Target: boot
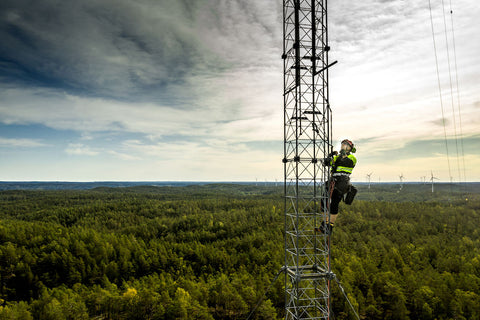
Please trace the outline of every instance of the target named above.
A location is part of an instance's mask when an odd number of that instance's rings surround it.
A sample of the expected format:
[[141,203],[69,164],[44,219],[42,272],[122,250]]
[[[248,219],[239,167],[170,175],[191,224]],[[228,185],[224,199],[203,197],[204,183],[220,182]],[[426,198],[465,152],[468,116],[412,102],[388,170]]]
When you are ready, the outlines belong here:
[[331,235],[333,231],[333,224],[330,223],[326,224],[324,223],[326,222],[322,221],[320,227],[316,227],[315,230],[317,232],[329,235]]

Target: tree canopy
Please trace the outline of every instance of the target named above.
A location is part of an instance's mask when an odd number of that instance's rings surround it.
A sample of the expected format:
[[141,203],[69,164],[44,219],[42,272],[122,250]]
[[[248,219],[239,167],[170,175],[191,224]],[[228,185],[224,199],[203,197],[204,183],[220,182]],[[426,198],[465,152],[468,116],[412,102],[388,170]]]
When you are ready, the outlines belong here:
[[[283,264],[283,198],[278,187],[263,188],[252,186],[208,185],[199,187],[173,187],[98,188],[93,190],[19,191],[0,191],[0,319],[245,319]],[[342,204],[332,239],[332,266],[358,312],[364,319],[479,319],[480,315],[480,201],[477,194],[470,194],[468,202],[459,196],[456,200],[434,199],[427,201],[394,201],[394,191],[388,201],[356,200],[352,206]],[[283,316],[284,298],[283,281],[278,280],[255,315],[255,319],[278,319]],[[353,316],[337,287],[333,288],[333,308],[336,319],[349,319]]]

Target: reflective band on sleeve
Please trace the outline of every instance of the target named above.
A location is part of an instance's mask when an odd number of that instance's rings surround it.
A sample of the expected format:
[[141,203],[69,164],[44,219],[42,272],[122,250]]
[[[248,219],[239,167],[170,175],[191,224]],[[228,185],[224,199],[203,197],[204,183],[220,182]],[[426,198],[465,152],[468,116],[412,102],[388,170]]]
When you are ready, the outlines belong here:
[[330,160],[330,165],[333,166],[333,165],[336,161],[338,157],[338,155],[335,155],[331,161]]
[[357,161],[356,157],[353,155],[351,154],[347,157],[352,160],[353,164],[353,166],[355,166]]

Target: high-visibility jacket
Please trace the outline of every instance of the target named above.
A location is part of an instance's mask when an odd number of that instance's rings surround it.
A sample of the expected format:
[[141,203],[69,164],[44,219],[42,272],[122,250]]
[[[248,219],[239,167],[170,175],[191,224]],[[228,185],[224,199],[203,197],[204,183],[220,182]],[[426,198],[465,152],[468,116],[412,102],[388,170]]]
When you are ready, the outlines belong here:
[[332,173],[346,173],[351,174],[353,169],[355,166],[357,161],[356,157],[352,154],[349,154],[348,156],[344,158],[340,155],[335,155],[332,160],[331,162],[332,168]]

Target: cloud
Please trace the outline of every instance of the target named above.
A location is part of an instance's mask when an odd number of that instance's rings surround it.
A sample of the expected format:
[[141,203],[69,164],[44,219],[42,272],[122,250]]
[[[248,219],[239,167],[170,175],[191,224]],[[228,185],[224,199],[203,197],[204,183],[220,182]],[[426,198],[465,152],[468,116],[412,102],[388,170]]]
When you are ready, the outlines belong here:
[[[402,144],[392,143],[388,149],[387,148],[389,154],[396,158],[400,158],[412,156],[423,153],[432,154],[446,155],[446,150],[445,137],[433,139],[426,138],[406,141]],[[447,142],[449,150],[454,150],[453,146],[458,145],[460,149],[462,142],[465,147],[465,154],[480,154],[480,134],[461,137],[459,136],[447,136]],[[363,144],[363,140],[359,143],[365,145],[374,144],[382,140],[379,138],[377,139],[373,139]],[[371,149],[375,152],[383,152],[386,150],[371,148],[366,149]],[[453,152],[449,155],[452,156]]]
[[119,152],[112,150],[108,150],[107,153],[116,157],[123,160],[139,160],[142,158],[133,155]]
[[143,159],[148,164],[143,168],[142,175],[151,177],[155,176],[162,180],[192,180],[192,176],[197,180],[209,181],[216,180],[244,180],[252,181],[255,177],[272,179],[279,178],[282,166],[277,150],[254,148],[250,148],[244,144],[233,144],[212,140],[208,144],[189,141],[174,143],[149,143],[136,140],[124,141],[124,147]]
[[[30,88],[5,86],[33,99],[40,99],[40,103],[17,111],[10,107],[5,121],[38,121],[31,114],[48,114],[52,118],[39,120],[57,127],[136,131],[158,136],[170,131],[174,134],[187,135],[192,128],[195,136],[203,136],[222,131],[227,138],[226,129],[237,128],[244,132],[231,132],[229,137],[272,138],[281,135],[281,126],[275,126],[276,120],[281,122],[282,88],[281,35],[282,11],[281,2],[267,3],[252,0],[246,1],[139,1],[135,2],[102,0],[81,2],[66,1],[60,6],[47,2],[30,4],[20,1],[10,2],[1,19],[7,46],[1,57],[10,64],[9,71],[36,70],[34,78],[52,89],[48,90]],[[341,128],[354,128],[352,135],[362,132],[376,136],[383,129],[375,124],[381,122],[398,132],[402,131],[401,120],[409,121],[410,111],[418,114],[415,123],[421,135],[431,127],[429,120],[434,99],[425,86],[435,87],[433,65],[417,62],[425,56],[433,57],[430,46],[424,45],[430,38],[427,6],[421,3],[407,4],[403,1],[355,3],[340,1],[330,7],[330,35],[333,57],[341,62],[332,70],[331,87],[332,108]],[[406,52],[417,52],[416,60],[405,54],[398,54],[399,46]],[[52,19],[45,19],[47,10],[53,12]],[[10,105],[18,105],[22,100],[17,97]],[[43,77],[48,75],[58,80],[50,82]],[[411,20],[426,22],[411,25]],[[405,69],[415,70],[415,77]],[[363,130],[367,126],[375,131]]]
[[[281,126],[272,122],[281,123],[281,112],[275,112],[276,107],[270,95],[262,96],[262,91],[269,92],[273,85],[263,83],[259,80],[252,80],[246,86],[251,95],[244,95],[245,91],[235,90],[240,83],[247,78],[247,74],[228,74],[233,79],[228,83],[223,85],[227,91],[205,96],[197,102],[203,107],[186,109],[149,103],[130,103],[98,98],[76,96],[58,92],[50,89],[31,89],[5,88],[0,91],[0,117],[5,124],[40,124],[59,130],[74,130],[80,132],[84,140],[91,139],[92,133],[106,131],[132,133],[141,133],[147,136],[160,138],[164,136],[193,136],[199,139],[221,139],[229,141],[277,139],[281,134]],[[219,78],[206,85],[205,90],[211,85],[221,85],[223,78]],[[272,132],[272,123],[275,130]]]
[[87,140],[85,141],[91,140],[95,139],[94,138],[91,134],[86,132],[82,132],[81,134],[81,138],[79,139],[83,140]]
[[[261,159],[274,169],[281,156],[275,146],[283,138],[282,14],[282,3],[253,0],[177,0],[125,0],[45,1],[8,0],[0,2],[0,120],[3,124],[28,126],[38,124],[63,132],[67,129],[78,142],[66,147],[72,154],[109,155],[111,160],[151,161],[151,170],[171,175],[214,177],[224,170],[224,175],[258,175],[258,167],[268,173],[274,170],[263,167]],[[329,5],[329,23],[330,59],[340,61],[330,72],[330,100],[333,112],[334,144],[348,137],[356,142],[365,164],[390,151],[401,159],[412,156],[422,148],[431,149],[417,141],[442,141],[444,133],[439,125],[440,107],[428,8],[426,3],[395,0],[354,2],[341,0]],[[475,41],[478,7],[472,2],[463,0],[455,4],[457,49],[464,136],[478,134],[478,84],[480,42]],[[443,23],[440,2],[433,7],[444,99],[450,101],[445,44],[441,44]],[[444,104],[448,138],[453,135],[453,119],[450,104]],[[105,140],[116,137],[110,144]],[[103,157],[90,157],[98,161]]]
[[[395,174],[405,173],[408,181],[418,181],[419,177],[432,170],[441,176],[443,181],[449,181],[449,173],[457,181],[464,181],[464,164],[468,164],[465,168],[467,180],[474,180],[478,179],[478,174],[473,163],[477,163],[480,158],[480,135],[467,136],[462,139],[455,141],[454,137],[448,137],[446,146],[445,139],[422,139],[409,141],[399,144],[393,142],[390,144],[383,144],[381,137],[359,140],[357,143],[357,151],[356,155],[358,160],[355,174],[356,179],[363,180],[365,175],[373,170],[377,176],[382,174],[382,181],[386,181],[385,179],[392,181],[398,180]],[[447,155],[447,145],[448,147],[448,158]]]
[[68,146],[65,150],[66,153],[72,155],[90,156],[94,156],[99,154],[99,152],[97,151],[92,150],[90,147],[80,143],[72,143],[68,145]]
[[31,3],[27,1],[2,1],[0,8],[0,36],[2,40],[2,48],[0,58],[4,79],[30,84],[64,89],[71,93],[112,97],[131,100],[132,94],[137,101],[144,95],[151,97],[153,93],[161,91],[171,83],[182,81],[185,75],[204,70],[217,70],[223,65],[195,36],[195,30],[190,17],[196,7],[195,2],[187,1],[107,1],[88,1],[65,1],[60,5],[53,1],[46,1]]
[[[262,4],[257,1],[213,1],[203,2],[187,0],[135,1],[90,0],[79,2],[71,0],[63,1],[61,5],[53,1],[34,2],[6,0],[0,4],[0,36],[2,43],[0,54],[0,68],[5,82],[19,82],[25,85],[59,88],[75,95],[99,96],[131,101],[156,101],[160,99],[176,105],[181,94],[180,103],[187,98],[194,99],[184,85],[191,78],[216,76],[226,70],[252,64],[264,66],[270,59],[271,49],[262,54],[258,47],[274,48],[279,51],[281,38],[280,19],[281,10],[280,5]],[[279,53],[276,57],[280,64]]]
[[29,148],[42,147],[48,146],[48,144],[46,144],[38,140],[34,139],[26,139],[10,138],[6,138],[0,137],[0,147],[25,147]]
[[436,124],[434,125],[443,127],[445,124],[445,126],[449,126],[451,123],[452,122],[448,119],[444,118],[439,118],[441,119],[432,120],[431,123]]
[[228,141],[274,139],[281,135],[281,126],[267,127],[275,119],[281,122],[281,114],[278,109],[282,102],[280,93],[282,89],[281,58],[281,3],[268,4],[255,1],[152,1],[146,0],[134,2],[101,0],[84,2],[64,1],[61,6],[49,1],[31,4],[24,1],[2,1],[4,15],[0,15],[0,37],[5,40],[4,50],[0,52],[3,74],[0,97],[0,120],[8,124],[27,124],[40,123],[55,129],[80,131],[87,140],[93,132],[105,130],[142,133],[157,138],[165,135],[192,136],[202,139],[220,139]]

